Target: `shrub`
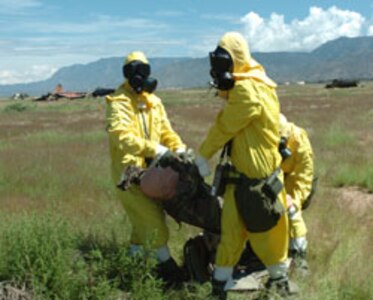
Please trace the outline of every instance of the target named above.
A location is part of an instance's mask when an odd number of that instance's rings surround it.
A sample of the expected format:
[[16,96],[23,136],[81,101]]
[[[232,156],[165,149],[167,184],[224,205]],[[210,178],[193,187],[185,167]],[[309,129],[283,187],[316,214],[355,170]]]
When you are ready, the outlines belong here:
[[34,107],[34,106],[21,102],[17,102],[8,105],[2,110],[5,112],[22,112],[26,110],[28,110]]
[[67,300],[70,296],[68,286],[72,285],[72,281],[70,271],[74,240],[68,225],[64,220],[51,214],[41,215],[32,214],[10,223],[3,233],[1,244],[0,260],[2,264],[1,267],[1,278],[13,281],[20,285],[25,284],[28,288],[33,290],[36,295],[42,295],[47,298],[54,296]]
[[94,234],[90,234],[80,237],[78,247],[79,251],[84,260],[84,271],[85,277],[84,292],[84,296],[90,299],[98,297],[97,299],[102,299],[104,293],[106,297],[111,293],[118,289],[130,294],[132,299],[161,299],[162,293],[161,282],[155,278],[152,271],[156,264],[156,260],[149,250],[146,250],[133,256],[128,256],[128,249],[125,245],[118,243],[115,235],[113,232],[110,238],[103,238]]
[[25,285],[28,290],[33,292],[36,299],[118,299],[122,293],[126,298],[129,294],[131,299],[163,299],[162,283],[154,277],[153,271],[156,261],[152,252],[146,249],[134,256],[129,256],[127,247],[117,241],[114,233],[109,237],[99,237],[99,235],[76,233],[63,218],[55,214],[48,213],[46,214],[33,214],[22,217],[14,221],[3,231],[0,247],[0,279],[12,282],[16,286],[21,287]]

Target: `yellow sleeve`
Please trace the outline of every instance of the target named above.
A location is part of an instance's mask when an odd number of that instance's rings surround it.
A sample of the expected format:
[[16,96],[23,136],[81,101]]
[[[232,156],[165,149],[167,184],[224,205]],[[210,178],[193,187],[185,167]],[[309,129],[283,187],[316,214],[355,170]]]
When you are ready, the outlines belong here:
[[160,102],[160,108],[161,122],[162,122],[161,126],[160,143],[168,148],[173,151],[175,151],[179,148],[186,147],[183,143],[179,135],[174,131],[168,118],[165,110],[163,105]]
[[154,157],[156,153],[156,149],[157,143],[151,141],[140,135],[138,128],[139,128],[138,120],[135,115],[129,99],[121,101],[108,101],[107,112],[107,128],[111,141],[122,151],[124,155],[129,153],[136,156],[149,157]]
[[308,196],[311,191],[313,176],[314,169],[312,148],[306,132],[303,130],[301,130],[299,138],[299,146],[295,154],[295,167],[292,173],[290,174],[292,186],[292,195],[296,203],[297,208],[300,209],[303,202]]
[[201,145],[199,151],[200,155],[208,159],[209,159],[221,148],[241,130],[247,126],[254,119],[260,116],[262,109],[262,107],[256,97],[251,97],[253,90],[245,89],[241,86],[237,86],[230,92],[228,102],[218,115],[206,138]]

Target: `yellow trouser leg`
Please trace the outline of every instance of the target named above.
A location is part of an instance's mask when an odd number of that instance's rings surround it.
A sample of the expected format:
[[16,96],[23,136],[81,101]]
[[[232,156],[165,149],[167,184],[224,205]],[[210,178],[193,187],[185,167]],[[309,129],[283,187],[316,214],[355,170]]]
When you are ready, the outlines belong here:
[[[234,197],[234,185],[228,185],[224,197],[224,201],[222,217],[222,231],[221,240],[218,247],[216,261],[216,265],[221,267],[228,266],[233,266],[238,262],[245,243],[249,239],[254,251],[265,265],[274,265],[285,261],[287,257],[288,247],[288,223],[286,214],[284,214],[275,227],[268,231],[263,233],[251,233],[247,231],[238,213]],[[283,204],[285,201],[285,191],[279,195]]]
[[[274,265],[285,261],[287,259],[288,247],[289,240],[288,237],[288,220],[286,212],[280,219],[275,227],[274,227],[268,231],[261,233],[249,233],[249,239],[253,249],[256,254],[260,259],[266,266]],[[278,196],[281,202],[285,208],[286,195],[284,190]]]
[[290,215],[289,216],[290,237],[290,238],[294,239],[296,238],[305,237],[307,232],[306,226],[302,215],[302,208],[301,210],[302,205],[300,201],[296,200],[296,197],[293,201],[293,204],[296,209],[296,212]]
[[169,232],[165,220],[165,215],[161,206],[154,201],[144,196],[137,186],[133,186],[126,192],[118,191],[119,196],[130,221],[132,226],[131,243],[137,245],[143,245],[147,242],[151,242],[151,247],[155,249],[167,244],[169,237]]
[[301,210],[300,212],[297,212],[295,218],[291,219],[290,220],[290,237],[292,238],[296,238],[305,237],[307,232],[306,226],[302,216]]
[[234,185],[228,185],[225,192],[224,197],[224,201],[223,206],[221,223],[222,229],[221,235],[220,242],[217,249],[217,254],[215,264],[221,267],[231,267],[235,265],[238,261],[240,257],[246,241],[247,241],[248,235],[245,226],[240,217],[236,205],[234,195]]

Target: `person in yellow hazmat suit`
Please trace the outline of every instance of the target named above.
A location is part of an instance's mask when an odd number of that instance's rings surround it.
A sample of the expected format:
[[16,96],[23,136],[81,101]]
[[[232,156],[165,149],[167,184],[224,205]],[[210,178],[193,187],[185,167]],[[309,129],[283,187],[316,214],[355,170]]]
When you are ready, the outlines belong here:
[[[228,183],[225,190],[221,224],[222,228],[221,236],[217,251],[212,282],[212,295],[220,299],[226,299],[227,295],[225,288],[226,283],[232,276],[233,268],[239,260],[247,240],[251,243],[253,250],[267,267],[270,277],[266,285],[267,291],[275,289],[283,294],[290,294],[289,280],[287,275],[288,231],[288,220],[285,212],[286,204],[286,194],[281,184],[283,175],[280,169],[281,156],[277,149],[280,140],[279,129],[280,106],[276,93],[276,84],[266,74],[263,67],[252,58],[249,49],[248,44],[242,35],[236,32],[228,32],[221,38],[215,51],[210,52],[211,75],[213,79],[213,84],[218,90],[218,94],[226,100],[225,105],[218,115],[207,136],[199,148],[199,154],[196,158],[196,163],[202,176],[206,176],[210,173],[207,161],[231,140],[230,153],[231,162],[239,177],[236,183]],[[279,204],[281,213],[275,223],[268,227],[259,226],[261,218],[255,220],[255,214],[262,216],[262,211],[253,211],[249,208],[249,219],[237,205],[261,205],[261,199],[268,200],[270,193],[256,193],[250,188],[261,184],[268,186],[276,191],[272,200]],[[271,182],[275,182],[274,187]]]
[[[115,185],[119,183],[123,170],[127,167],[132,166],[147,168],[154,159],[162,157],[171,151],[181,153],[185,151],[186,147],[179,136],[173,129],[169,121],[164,107],[160,99],[153,93],[157,85],[157,79],[150,77],[150,65],[143,52],[136,51],[131,53],[126,57],[123,69],[125,80],[114,92],[106,97],[107,108],[106,115],[107,128],[111,159],[112,177]],[[157,269],[159,276],[167,282],[180,279],[180,270],[171,255],[168,246],[169,232],[166,225],[164,211],[159,204],[145,196],[137,185],[131,185],[129,189],[125,191],[118,190],[118,195],[132,225],[132,232],[130,240],[130,253],[139,252],[145,243],[151,242],[159,262]]]
[[302,214],[302,208],[305,202],[311,193],[314,175],[314,167],[312,147],[306,131],[302,128],[297,126],[293,123],[289,122],[285,116],[281,113],[280,118],[280,131],[281,139],[279,149],[283,159],[281,164],[281,168],[285,174],[284,181],[287,195],[290,237],[290,244],[289,249],[290,255],[293,259],[295,267],[306,275],[308,268],[306,260],[307,241],[306,237],[307,229]]

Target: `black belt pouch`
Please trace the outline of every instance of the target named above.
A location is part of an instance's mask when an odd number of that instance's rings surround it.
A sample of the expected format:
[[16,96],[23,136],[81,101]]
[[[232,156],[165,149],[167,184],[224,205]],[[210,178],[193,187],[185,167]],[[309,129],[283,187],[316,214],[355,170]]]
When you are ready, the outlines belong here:
[[278,168],[277,170],[268,177],[264,179],[251,179],[242,174],[235,190],[235,197],[237,208],[248,231],[255,233],[258,233],[267,231],[274,227],[278,222],[285,210],[283,206],[278,199],[277,196],[281,191],[283,187],[282,183],[277,177],[280,172]]

